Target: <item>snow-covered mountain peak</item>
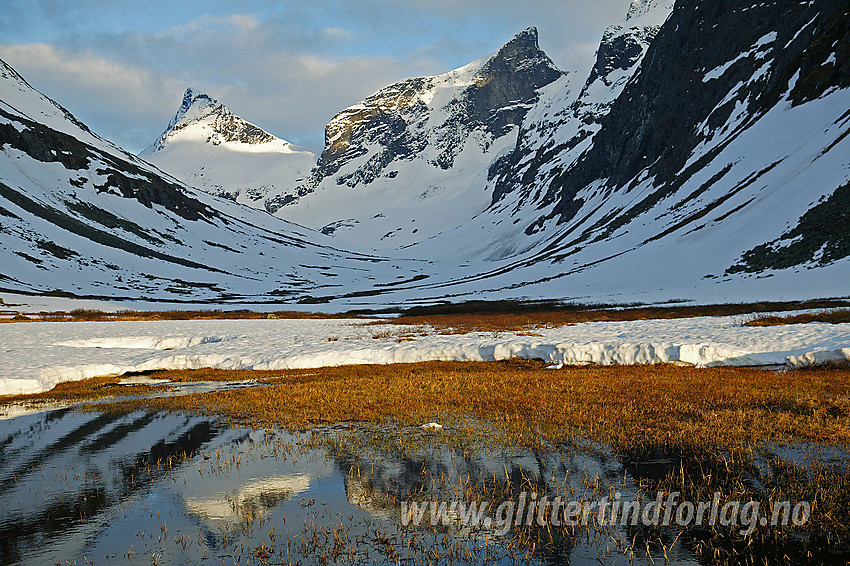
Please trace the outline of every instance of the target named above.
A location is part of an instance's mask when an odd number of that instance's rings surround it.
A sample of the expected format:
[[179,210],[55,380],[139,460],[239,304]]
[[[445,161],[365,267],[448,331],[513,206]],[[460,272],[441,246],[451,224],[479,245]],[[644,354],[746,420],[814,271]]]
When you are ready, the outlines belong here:
[[[252,150],[274,144],[223,140],[247,124],[209,96],[190,89],[151,163],[189,184],[268,211],[321,233],[194,191],[85,130],[15,74],[0,65],[0,221],[0,290],[162,300],[331,303],[329,309],[473,300],[550,299],[608,303],[765,301],[844,296],[850,275],[850,166],[850,12],[833,0],[725,0],[719,1],[673,0],[623,1],[623,17],[606,31],[595,54],[567,74],[558,71],[537,47],[535,30],[525,30],[494,53],[447,74],[399,81],[339,113],[327,127],[327,145],[318,164],[306,154]],[[395,251],[363,255],[341,250],[347,243]]]
[[158,167],[186,183],[209,193],[263,209],[266,198],[283,190],[288,190],[307,176],[315,163],[315,155],[271,134],[236,115],[221,102],[202,92],[188,88],[176,113],[159,139],[139,154]]
[[292,152],[289,142],[280,139],[236,115],[222,103],[208,95],[190,87],[185,92],[180,106],[164,132],[157,141],[141,152],[141,156],[149,156],[175,141],[189,141],[209,143],[215,146],[223,145],[228,149],[240,151],[263,152]]
[[325,147],[308,182],[268,203],[267,208],[283,217],[336,236],[382,248],[406,246],[460,224],[486,208],[490,201],[486,188],[489,165],[513,144],[525,115],[538,103],[541,89],[565,75],[539,47],[537,29],[526,28],[493,53],[444,74],[403,80],[387,87],[337,114],[325,128]]
[[86,141],[105,147],[114,147],[92,133],[85,125],[80,122],[67,110],[35,89],[16,71],[0,58],[0,92],[2,96],[0,106],[21,113],[34,120],[42,122],[57,130],[79,137],[84,137]]
[[515,60],[516,65],[531,67],[538,65],[560,72],[551,60],[539,47],[537,28],[532,26],[525,29],[516,35],[499,49],[464,66],[433,78],[436,82],[460,87],[475,84],[480,85],[486,82],[495,71],[507,61]]
[[[509,125],[518,125],[528,108],[523,108],[521,112],[509,112],[512,117],[496,116],[500,111],[536,100],[536,90],[554,81],[563,74],[539,47],[537,28],[530,27],[517,34],[496,52],[442,75],[408,79],[389,86],[335,116],[326,128],[326,147],[319,161],[320,173],[333,174],[347,161],[362,154],[365,148],[356,138],[374,131],[393,113],[405,113],[404,121],[407,125],[418,122],[430,130],[450,122],[464,122],[472,126],[476,123],[493,122],[486,127],[496,137],[502,137]],[[441,167],[450,167],[455,154],[450,158],[435,163]]]
[[[600,129],[600,121],[607,113],[628,82],[638,71],[648,48],[673,9],[673,0],[635,0],[630,3],[625,19],[608,27],[603,34],[593,61],[588,61],[586,67],[574,71],[546,90],[537,106],[531,110],[522,125],[523,134],[515,151],[492,169],[494,204],[510,192],[517,191],[522,194],[518,202],[525,202],[526,197],[540,197],[540,190],[529,191],[526,177],[531,169],[541,168],[547,178],[544,184],[552,181],[566,165],[579,158],[586,149],[592,145],[594,137]],[[539,158],[538,151],[540,147],[556,148],[545,162]]]
[[227,110],[223,105],[208,95],[195,90],[189,86],[184,94],[182,102],[175,116],[172,120],[170,125],[173,129],[177,124],[199,119],[216,112],[223,112]]
[[6,79],[9,78],[20,81],[23,81],[23,78],[13,69],[0,58],[0,78]]

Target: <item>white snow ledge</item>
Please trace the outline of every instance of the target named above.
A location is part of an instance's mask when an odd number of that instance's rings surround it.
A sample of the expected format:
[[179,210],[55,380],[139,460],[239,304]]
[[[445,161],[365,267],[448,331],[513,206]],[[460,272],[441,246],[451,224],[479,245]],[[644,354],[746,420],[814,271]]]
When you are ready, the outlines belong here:
[[552,367],[589,364],[599,365],[673,363],[697,366],[802,366],[850,358],[850,324],[812,324],[769,327],[743,327],[741,317],[705,317],[688,319],[587,323],[535,331],[539,337],[506,332],[442,335],[433,333],[402,341],[398,339],[412,328],[392,325],[366,326],[360,321],[330,320],[271,320],[0,324],[0,394],[32,393],[51,389],[57,382],[151,370],[207,368],[270,370],[361,364],[383,364],[428,361],[493,361],[513,358],[542,359]]

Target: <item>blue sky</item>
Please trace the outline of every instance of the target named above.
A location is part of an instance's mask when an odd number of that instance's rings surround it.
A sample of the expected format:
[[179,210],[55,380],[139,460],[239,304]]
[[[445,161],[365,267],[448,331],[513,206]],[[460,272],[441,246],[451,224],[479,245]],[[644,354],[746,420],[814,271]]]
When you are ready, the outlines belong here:
[[316,150],[321,148],[324,125],[335,113],[393,82],[407,77],[443,73],[496,50],[520,30],[532,25],[539,28],[541,46],[563,70],[571,70],[592,56],[606,26],[623,21],[630,0],[432,0],[428,2],[400,0],[315,0],[311,2],[204,1],[2,0],[3,16],[0,20],[0,56],[38,89],[59,102],[99,134],[136,153],[159,135],[180,102],[185,87],[192,86],[221,100],[236,113],[283,138]]

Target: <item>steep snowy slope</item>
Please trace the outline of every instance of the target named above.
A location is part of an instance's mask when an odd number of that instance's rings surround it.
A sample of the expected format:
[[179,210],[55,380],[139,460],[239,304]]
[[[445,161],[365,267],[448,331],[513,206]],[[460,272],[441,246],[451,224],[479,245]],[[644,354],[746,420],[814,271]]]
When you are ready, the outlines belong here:
[[140,153],[141,157],[184,182],[207,192],[262,209],[266,199],[297,184],[308,176],[316,161],[315,155],[276,137],[237,116],[221,103],[190,88],[185,93],[180,107],[163,134],[157,141]]
[[695,0],[679,0],[668,20],[656,32],[634,74],[600,114],[583,121],[574,109],[594,106],[570,101],[570,82],[552,84],[549,101],[561,95],[568,109],[562,121],[546,117],[546,108],[529,115],[511,162],[495,181],[494,206],[467,226],[407,250],[425,256],[453,254],[469,261],[470,275],[441,287],[447,295],[472,292],[633,300],[699,299],[720,300],[766,297],[848,295],[850,275],[848,198],[850,194],[850,51],[850,15],[839,3],[730,0],[706,3]]
[[519,123],[539,99],[539,89],[563,76],[538,45],[537,30],[529,27],[503,46],[498,52],[441,76],[409,79],[390,86],[334,116],[326,128],[326,146],[310,179],[298,188],[271,200],[268,206],[280,216],[339,237],[343,241],[354,241],[381,248],[394,248],[416,242],[460,224],[487,208],[492,198],[487,190],[487,172],[491,162],[515,144]]
[[378,294],[392,288],[392,282],[420,275],[407,264],[329,247],[330,239],[258,211],[188,188],[95,135],[54,102],[37,92],[9,66],[0,60],[0,251],[0,288],[14,291],[160,300],[223,301],[315,301],[316,297],[339,296],[349,293]]

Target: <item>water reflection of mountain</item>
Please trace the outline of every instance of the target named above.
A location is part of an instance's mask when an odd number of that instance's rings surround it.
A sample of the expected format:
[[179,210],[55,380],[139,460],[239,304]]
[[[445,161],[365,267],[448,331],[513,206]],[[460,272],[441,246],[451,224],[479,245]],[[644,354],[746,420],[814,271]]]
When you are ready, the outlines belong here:
[[518,448],[510,450],[465,452],[442,448],[428,448],[403,454],[394,451],[360,454],[352,452],[336,457],[335,464],[345,477],[346,494],[350,503],[378,517],[398,522],[401,517],[401,502],[413,500],[454,500],[473,493],[489,498],[494,494],[515,499],[522,491],[552,496],[585,491],[584,479],[599,477],[603,483],[614,485],[622,481],[623,468],[620,462],[611,455],[603,452],[596,454],[580,452],[537,452]]
[[66,408],[29,415],[4,421],[0,437],[0,506],[4,511],[0,519],[0,563],[11,564],[27,559],[46,549],[52,549],[57,558],[71,554],[115,515],[115,509],[132,496],[147,491],[177,463],[197,452],[200,447],[221,435],[225,429],[208,419],[140,413],[122,414],[74,412]]
[[[83,558],[127,555],[160,556],[159,565],[195,564],[216,556],[235,556],[261,549],[257,556],[317,565],[344,551],[354,564],[381,555],[380,563],[415,562],[450,540],[453,549],[480,549],[485,544],[508,564],[511,551],[532,549],[543,562],[595,563],[603,549],[612,560],[619,555],[611,545],[658,541],[677,548],[685,563],[693,563],[693,546],[673,528],[661,532],[639,525],[599,532],[537,528],[511,531],[505,540],[493,535],[495,530],[454,524],[432,530],[429,519],[421,529],[401,527],[402,501],[490,501],[490,515],[503,500],[518,502],[522,491],[571,500],[596,500],[615,487],[628,499],[639,481],[651,481],[686,464],[686,457],[661,450],[650,453],[614,455],[603,450],[543,452],[524,449],[452,449],[445,445],[403,449],[366,442],[355,427],[326,447],[322,441],[277,430],[250,430],[226,426],[211,418],[138,412],[129,414],[82,413],[62,408],[0,421],[0,563],[13,566],[84,562]],[[325,544],[316,555],[310,545],[294,548],[295,541]],[[392,547],[402,555],[384,555]]]
[[[318,513],[324,521],[349,520],[352,533],[375,520],[391,529],[399,523],[401,501],[413,498],[446,498],[473,485],[480,493],[536,490],[542,494],[565,482],[578,484],[585,475],[616,479],[623,469],[610,457],[546,454],[520,450],[472,454],[445,448],[434,448],[406,453],[366,451],[343,453],[335,449],[331,458],[323,448],[297,447],[297,437],[280,431],[253,431],[229,427],[208,418],[139,412],[129,414],[85,413],[62,409],[5,420],[0,435],[0,505],[6,512],[0,519],[0,560],[4,564],[44,564],[102,554],[126,552],[132,545],[138,553],[174,555],[161,564],[196,562],[207,552],[226,552],[233,539],[255,544],[273,528],[283,533]],[[451,528],[458,540],[474,540],[476,534],[466,529]],[[182,540],[179,552],[172,547]]]

